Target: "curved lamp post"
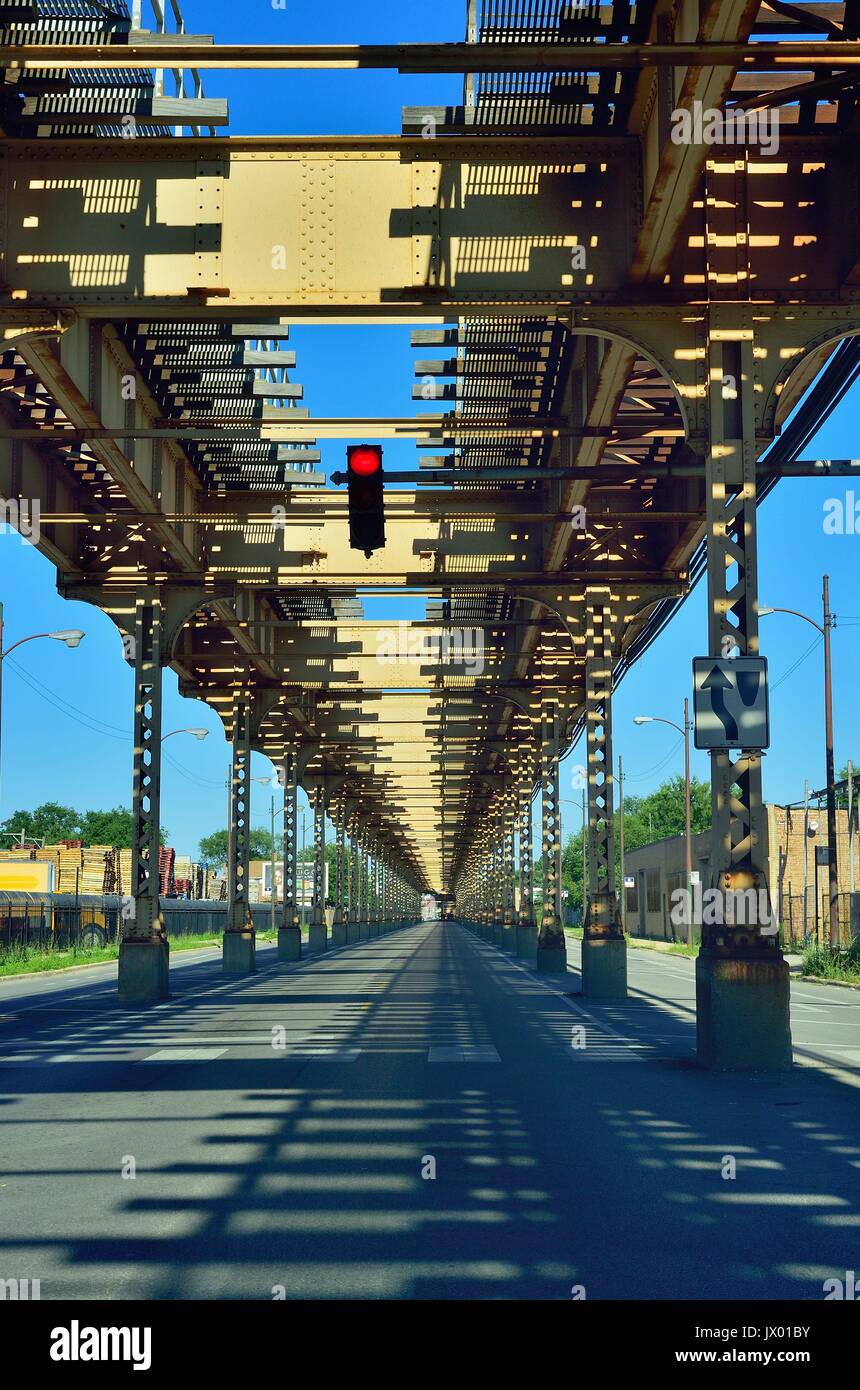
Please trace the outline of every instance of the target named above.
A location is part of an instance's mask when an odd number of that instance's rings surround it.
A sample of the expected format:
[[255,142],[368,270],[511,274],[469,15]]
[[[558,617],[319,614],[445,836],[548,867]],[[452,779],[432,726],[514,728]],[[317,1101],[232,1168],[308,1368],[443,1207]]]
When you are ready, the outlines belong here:
[[[691,814],[690,736],[689,699],[684,699],[684,722],[683,727],[671,720],[656,716],[635,716],[633,722],[637,725],[658,722],[666,724],[679,732],[684,739],[685,755],[685,849],[687,890],[689,895],[692,890],[692,859]],[[692,910],[688,913],[687,934],[687,944],[692,947]]]
[[81,630],[71,629],[32,634],[19,639],[3,652],[2,647],[3,625],[3,615],[2,604],[0,604],[0,748],[2,744],[2,660],[20,646],[28,642],[45,638],[61,641],[70,649],[77,648],[86,634]]
[[[829,578],[826,574],[823,578],[823,622],[820,624],[806,614],[793,609],[771,606],[759,606],[759,617],[781,612],[802,619],[812,626],[824,637],[825,756],[826,766],[826,802],[828,845],[829,927],[830,945],[839,947],[837,831],[836,814],[831,662],[831,631],[836,621],[830,610]],[[816,902],[816,921],[819,907]],[[806,914],[806,906],[804,902],[804,919]]]

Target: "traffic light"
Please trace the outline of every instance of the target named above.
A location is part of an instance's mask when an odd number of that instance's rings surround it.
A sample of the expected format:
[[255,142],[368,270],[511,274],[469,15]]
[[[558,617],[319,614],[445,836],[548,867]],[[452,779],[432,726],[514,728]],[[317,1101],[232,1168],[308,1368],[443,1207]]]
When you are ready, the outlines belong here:
[[351,547],[363,551],[367,558],[385,544],[382,448],[377,445],[359,445],[347,447],[349,522]]

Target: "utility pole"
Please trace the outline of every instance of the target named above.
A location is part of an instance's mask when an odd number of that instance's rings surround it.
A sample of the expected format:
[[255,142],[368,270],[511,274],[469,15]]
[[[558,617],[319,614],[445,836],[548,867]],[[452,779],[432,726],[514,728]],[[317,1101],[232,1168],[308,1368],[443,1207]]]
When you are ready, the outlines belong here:
[[829,933],[831,946],[838,947],[840,939],[839,926],[837,830],[832,702],[831,652],[831,628],[833,620],[830,611],[829,576],[823,575],[824,676],[825,690],[826,782],[827,832],[828,836]]
[[227,856],[225,870],[225,882],[229,879],[230,867],[232,856],[232,768],[228,766],[226,782],[227,806]]
[[689,908],[687,916],[687,943],[690,948],[693,944],[692,907],[692,875],[693,871],[691,817],[690,732],[689,699],[685,697],[684,704],[685,783],[685,853],[686,881]]
[[620,911],[622,927],[626,931],[626,900],[625,877],[625,846],[623,772],[622,755],[618,757],[619,806],[620,850],[620,874],[621,878],[620,893]]
[[854,809],[853,786],[853,763],[848,759],[847,768],[848,794],[848,833],[849,855],[849,891],[853,894],[855,890],[854,832]]
[[275,820],[274,795],[272,793],[270,810],[271,842],[271,931],[276,934],[276,914],[277,896],[276,873],[275,844]]
[[582,813],[582,916],[583,930],[585,925],[587,906],[587,830],[586,807],[586,791],[584,786],[581,793]]
[[804,784],[803,859],[803,933],[805,942],[808,931],[808,902],[809,858],[809,782],[806,778]]

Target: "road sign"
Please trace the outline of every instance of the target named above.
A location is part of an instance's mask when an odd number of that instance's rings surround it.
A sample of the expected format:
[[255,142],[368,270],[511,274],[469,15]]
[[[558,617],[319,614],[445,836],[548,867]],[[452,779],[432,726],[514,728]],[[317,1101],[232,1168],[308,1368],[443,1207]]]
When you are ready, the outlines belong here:
[[695,745],[699,749],[762,749],[769,746],[768,680],[766,657],[739,657],[725,659],[705,657],[694,658],[693,665]]

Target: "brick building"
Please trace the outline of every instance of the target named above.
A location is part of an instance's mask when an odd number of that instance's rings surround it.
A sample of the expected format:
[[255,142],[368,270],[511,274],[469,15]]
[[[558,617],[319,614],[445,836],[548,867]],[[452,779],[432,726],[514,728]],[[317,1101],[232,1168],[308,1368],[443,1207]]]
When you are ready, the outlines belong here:
[[[813,933],[816,926],[816,851],[828,848],[826,810],[810,808],[804,835],[804,809],[766,805],[768,835],[768,876],[771,896],[787,941],[799,941],[804,935],[803,889],[804,883],[804,841],[808,844],[807,929]],[[625,877],[634,883],[624,891],[627,930],[632,934],[670,940],[684,936],[683,929],[675,928],[670,918],[673,890],[685,887],[685,839],[683,835],[667,838],[625,853]],[[843,936],[851,933],[848,896],[851,885],[848,820],[847,810],[838,810],[837,815],[837,853],[839,876],[840,908]],[[710,884],[710,831],[693,835],[693,868],[705,888]],[[820,933],[827,916],[828,874],[826,864],[818,865],[818,920]],[[860,834],[853,835],[854,882],[860,890]]]

